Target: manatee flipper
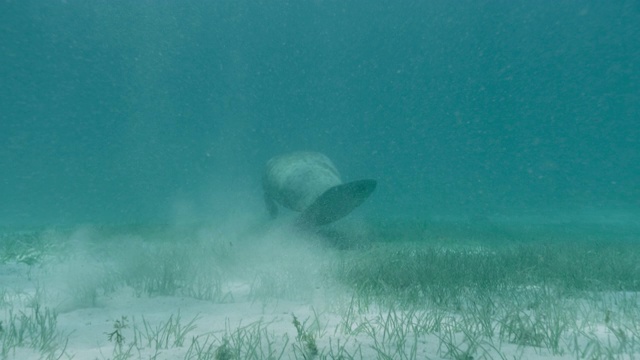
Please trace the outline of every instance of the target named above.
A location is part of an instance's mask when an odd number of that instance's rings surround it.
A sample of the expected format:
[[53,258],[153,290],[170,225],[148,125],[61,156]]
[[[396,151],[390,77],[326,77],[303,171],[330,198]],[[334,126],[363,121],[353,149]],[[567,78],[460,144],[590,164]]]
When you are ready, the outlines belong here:
[[268,211],[271,218],[274,219],[277,217],[278,213],[278,208],[276,203],[272,197],[268,194],[264,192],[264,200]]
[[365,179],[351,182],[334,186],[330,188],[323,193],[303,212],[299,220],[303,224],[313,226],[318,226],[327,224],[337,220],[347,215],[366,200],[376,188],[377,182],[374,180]]

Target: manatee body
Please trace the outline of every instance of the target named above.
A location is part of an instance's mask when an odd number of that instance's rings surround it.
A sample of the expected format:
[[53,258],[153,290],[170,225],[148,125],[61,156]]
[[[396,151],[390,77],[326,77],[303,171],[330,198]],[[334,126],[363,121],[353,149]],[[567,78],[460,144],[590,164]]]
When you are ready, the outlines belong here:
[[337,220],[345,216],[362,203],[374,190],[376,186],[376,180],[360,180],[346,183],[342,182],[339,172],[329,158],[318,152],[295,152],[272,158],[267,162],[263,176],[263,187],[266,206],[271,216],[275,218],[278,213],[278,204],[291,210],[302,212],[299,222],[310,225],[323,225]]

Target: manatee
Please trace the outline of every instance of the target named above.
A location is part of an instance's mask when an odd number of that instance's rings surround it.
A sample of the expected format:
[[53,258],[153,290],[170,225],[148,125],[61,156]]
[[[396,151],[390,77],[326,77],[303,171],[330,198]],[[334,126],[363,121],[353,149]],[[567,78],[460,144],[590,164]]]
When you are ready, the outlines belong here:
[[376,180],[366,179],[343,183],[335,166],[327,156],[317,152],[295,152],[273,157],[266,164],[262,181],[266,206],[272,218],[276,218],[278,213],[278,205],[288,209],[302,213],[298,221],[302,224],[314,226],[329,224],[347,215],[366,200],[375,189],[377,184]]

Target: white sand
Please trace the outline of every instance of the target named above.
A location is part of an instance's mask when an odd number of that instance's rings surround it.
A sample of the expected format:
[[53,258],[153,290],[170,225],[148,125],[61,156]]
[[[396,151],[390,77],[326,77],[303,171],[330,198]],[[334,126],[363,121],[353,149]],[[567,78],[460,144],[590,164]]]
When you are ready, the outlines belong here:
[[[465,358],[461,352],[472,346],[475,359],[576,359],[576,354],[565,350],[555,355],[545,348],[512,344],[496,337],[472,345],[460,331],[447,331],[459,319],[459,315],[442,314],[442,331],[414,336],[411,328],[420,313],[376,306],[358,307],[349,290],[329,280],[323,272],[340,255],[340,251],[324,245],[315,237],[288,230],[284,227],[241,230],[204,228],[191,237],[193,242],[192,261],[202,265],[202,274],[220,274],[206,279],[221,279],[220,288],[223,295],[217,300],[200,300],[184,295],[166,296],[141,293],[117,277],[110,278],[114,273],[140,271],[157,247],[168,249],[169,254],[181,255],[182,248],[172,250],[171,243],[152,243],[140,236],[117,235],[102,239],[89,227],[80,228],[63,241],[71,245],[61,250],[50,250],[39,263],[31,266],[16,260],[0,263],[0,317],[4,331],[8,331],[11,314],[33,314],[34,308],[57,310],[57,345],[46,351],[31,349],[26,345],[5,350],[8,359],[175,359],[198,359],[195,343],[201,347],[200,359],[212,359],[224,341],[241,349],[246,359],[252,354],[257,358],[312,358],[293,323],[294,315],[302,322],[305,330],[316,341],[320,357],[365,359],[388,358],[444,359]],[[602,326],[583,329],[584,333],[615,345],[616,339],[602,321]],[[193,328],[186,332],[181,343],[176,336],[180,331],[164,331],[161,327],[178,318],[183,329],[192,321]],[[116,321],[126,321],[126,326],[119,331],[123,337],[120,348],[108,334],[113,332]],[[228,264],[206,266],[207,250],[219,251],[211,259],[228,259]],[[586,354],[594,354],[587,344],[587,336],[576,337]],[[613,358],[630,358],[630,354],[618,353]],[[457,345],[457,349],[447,349],[446,342]],[[569,340],[564,340],[563,347],[569,349]],[[109,283],[115,284],[113,289],[104,288]],[[254,339],[261,339],[254,348]],[[425,307],[424,312],[436,311]],[[387,333],[384,328],[396,330]]]

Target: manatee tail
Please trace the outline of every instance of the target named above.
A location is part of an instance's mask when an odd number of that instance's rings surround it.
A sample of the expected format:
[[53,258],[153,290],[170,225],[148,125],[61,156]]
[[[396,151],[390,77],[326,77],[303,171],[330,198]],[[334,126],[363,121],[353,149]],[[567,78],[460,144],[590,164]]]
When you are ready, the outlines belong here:
[[335,221],[347,215],[366,200],[376,188],[377,182],[374,180],[367,179],[350,182],[332,187],[319,196],[302,214],[299,220],[300,224],[315,226],[325,225]]

